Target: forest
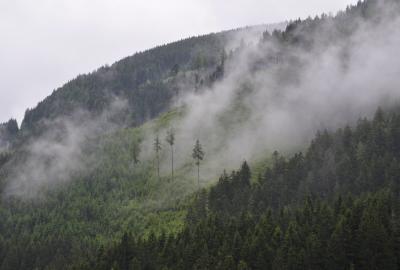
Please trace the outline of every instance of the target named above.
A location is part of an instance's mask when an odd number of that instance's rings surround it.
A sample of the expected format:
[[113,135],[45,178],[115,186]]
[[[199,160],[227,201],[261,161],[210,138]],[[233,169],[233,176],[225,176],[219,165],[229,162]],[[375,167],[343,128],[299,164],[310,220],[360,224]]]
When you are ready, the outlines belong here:
[[306,152],[286,158],[275,152],[271,159],[272,165],[252,181],[250,166],[245,161],[240,169],[229,174],[224,172],[215,186],[198,192],[188,211],[183,230],[176,235],[165,233],[151,234],[146,238],[127,232],[118,243],[110,248],[101,248],[98,255],[86,269],[368,269],[400,269],[400,205],[399,156],[400,116],[398,112],[388,113],[378,110],[373,120],[361,119],[355,128],[346,127],[333,133],[325,132],[318,133]]
[[349,269],[400,269],[400,120],[397,53],[399,49],[400,0],[364,0],[334,15],[323,14],[312,18],[294,20],[268,31],[266,26],[250,27],[185,39],[138,53],[84,75],[80,75],[59,88],[33,108],[27,109],[21,125],[14,119],[0,125],[0,269],[112,269],[116,270],[161,269]]

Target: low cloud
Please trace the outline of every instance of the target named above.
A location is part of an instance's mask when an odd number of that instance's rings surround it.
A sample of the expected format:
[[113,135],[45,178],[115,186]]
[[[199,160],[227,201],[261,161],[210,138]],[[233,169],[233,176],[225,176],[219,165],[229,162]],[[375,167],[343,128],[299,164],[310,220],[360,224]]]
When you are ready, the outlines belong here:
[[[399,84],[400,60],[396,56],[400,54],[400,17],[392,14],[390,8],[375,8],[375,18],[370,20],[354,17],[345,28],[353,28],[351,35],[341,32],[339,19],[329,17],[319,21],[314,32],[299,32],[304,40],[312,41],[313,46],[292,46],[278,42],[273,36],[261,43],[262,35],[258,32],[245,38],[243,47],[241,36],[233,38],[229,49],[234,51],[225,63],[225,76],[210,88],[196,89],[185,82],[181,93],[188,93],[177,98],[175,106],[185,111],[183,118],[174,120],[171,124],[176,133],[175,158],[176,169],[192,163],[191,153],[196,139],[200,139],[206,154],[203,164],[202,179],[215,180],[223,169],[235,169],[243,160],[254,161],[264,158],[275,150],[288,153],[304,149],[319,129],[333,129],[354,123],[361,117],[371,117],[379,106],[388,108],[396,104],[400,98]],[[82,122],[62,119],[52,122],[54,129],[49,128],[49,134],[30,144],[25,150],[27,154],[22,166],[12,174],[7,193],[12,194],[36,194],[41,187],[66,181],[74,174],[92,167],[83,161],[86,138],[100,133],[98,128],[112,131],[121,127],[103,119],[110,119],[103,116],[97,118],[83,117],[79,113],[76,118],[89,120]],[[156,132],[147,134],[142,142],[140,160],[145,161],[153,159],[152,145]],[[164,142],[161,168],[164,175],[170,171],[168,147]],[[156,131],[164,139],[167,129]],[[302,26],[314,23],[308,20],[296,30],[301,31]],[[64,134],[59,138],[60,130]]]
[[206,155],[203,175],[204,179],[215,179],[222,170],[236,168],[243,160],[256,161],[275,150],[290,153],[303,149],[310,141],[318,130],[325,129],[331,130],[353,124],[362,117],[371,117],[379,106],[386,108],[396,105],[400,98],[399,84],[400,64],[400,22],[398,14],[394,15],[384,7],[376,8],[375,19],[367,20],[355,17],[355,31],[348,37],[339,32],[339,23],[331,17],[319,22],[318,31],[304,38],[314,40],[312,49],[303,49],[297,46],[291,47],[277,43],[272,38],[264,43],[250,43],[246,46],[237,50],[233,57],[227,60],[225,77],[211,88],[200,91],[193,91],[182,98],[177,104],[186,108],[186,116],[172,125],[176,130],[176,164],[181,166],[189,162],[194,142],[199,138],[205,149]]
[[84,111],[78,111],[69,117],[58,118],[50,121],[46,120],[43,124],[45,132],[37,138],[33,138],[24,145],[14,156],[14,160],[10,163],[11,167],[8,177],[6,181],[8,185],[4,191],[4,195],[9,196],[18,196],[28,198],[36,197],[48,190],[68,181],[77,176],[84,176],[92,170],[96,168],[96,164],[95,160],[91,154],[96,146],[91,144],[98,137],[115,131],[123,126],[114,123],[113,118],[126,109],[127,103],[126,101],[115,99],[108,108],[98,116],[94,116]]

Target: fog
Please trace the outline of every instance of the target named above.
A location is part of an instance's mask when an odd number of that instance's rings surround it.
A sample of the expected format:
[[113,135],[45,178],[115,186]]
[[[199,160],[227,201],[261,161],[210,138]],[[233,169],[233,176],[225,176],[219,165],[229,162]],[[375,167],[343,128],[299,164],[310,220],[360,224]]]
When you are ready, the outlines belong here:
[[38,137],[33,138],[25,142],[10,164],[11,165],[7,179],[8,184],[4,191],[4,195],[9,196],[17,196],[25,198],[36,198],[43,195],[49,190],[80,176],[84,177],[93,170],[97,168],[97,159],[92,155],[100,135],[111,134],[117,130],[124,127],[119,124],[115,124],[112,119],[124,111],[127,105],[126,101],[114,98],[113,102],[104,112],[97,116],[92,115],[85,111],[75,111],[72,116],[59,118],[52,120],[47,120],[43,123],[44,133]]
[[[284,48],[272,39],[264,44],[250,43],[244,48],[237,50],[234,57],[227,61],[225,77],[211,88],[198,92],[193,91],[179,100],[176,105],[186,108],[186,117],[173,124],[176,133],[177,166],[190,162],[191,151],[196,139],[200,139],[206,153],[203,176],[203,180],[214,180],[223,169],[235,169],[245,160],[253,162],[264,158],[276,150],[288,154],[305,149],[317,131],[325,129],[332,130],[349,125],[355,124],[358,119],[372,116],[379,107],[387,108],[397,105],[400,97],[399,81],[400,67],[400,23],[398,15],[394,16],[385,6],[377,9],[376,19],[366,22],[361,19],[355,21],[356,29],[349,38],[338,38],[337,25],[333,18],[328,18],[319,28],[316,35],[306,37],[314,40],[314,46],[310,51],[296,47]],[[277,52],[282,52],[282,59],[268,58]],[[258,68],[259,62],[266,59],[270,59],[262,68]]]
[[[376,9],[374,19],[366,21],[360,18],[351,22],[354,27],[352,34],[348,36],[339,33],[337,19],[330,17],[320,22],[315,33],[305,33],[304,40],[312,40],[313,47],[283,45],[272,37],[261,43],[262,36],[257,32],[244,38],[244,47],[241,41],[243,36],[232,38],[232,42],[226,46],[233,52],[226,61],[224,77],[209,88],[196,89],[185,84],[181,92],[185,94],[176,98],[172,107],[184,110],[184,116],[172,122],[168,129],[173,128],[176,134],[175,155],[175,165],[177,170],[187,164],[192,164],[191,154],[194,143],[199,138],[205,152],[205,159],[202,163],[201,178],[204,185],[215,180],[224,169],[236,169],[244,159],[253,163],[268,156],[275,150],[288,154],[304,149],[318,130],[325,129],[331,130],[353,124],[361,117],[371,117],[379,106],[386,108],[396,105],[400,97],[399,85],[400,63],[400,18],[384,6]],[[64,132],[62,139],[54,139],[54,131],[27,146],[28,154],[24,163],[10,178],[9,194],[24,195],[41,186],[62,182],[71,178],[71,174],[91,167],[82,161],[84,145],[88,136],[99,133],[99,126],[111,132],[122,127],[114,127],[107,117],[92,118],[79,124],[84,118],[81,113],[76,119],[59,119],[50,124],[55,128],[61,120]],[[142,152],[139,158],[144,162],[155,159],[152,150],[153,140],[157,133],[163,139],[167,130],[149,130],[141,145]],[[168,146],[164,144],[162,158],[162,173],[167,174],[170,167]],[[105,113],[109,115],[116,110],[112,108]],[[195,178],[188,174],[186,178]],[[116,104],[125,104],[121,101]]]

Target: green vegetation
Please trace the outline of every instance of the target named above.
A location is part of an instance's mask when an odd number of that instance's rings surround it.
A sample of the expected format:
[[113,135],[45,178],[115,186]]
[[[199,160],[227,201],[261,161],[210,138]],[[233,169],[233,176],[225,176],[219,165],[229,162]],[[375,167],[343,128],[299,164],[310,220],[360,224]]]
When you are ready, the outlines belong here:
[[[112,65],[103,67],[90,74],[79,76],[55,91],[35,108],[27,110],[20,130],[15,119],[0,125],[0,189],[3,197],[0,203],[0,269],[61,269],[92,257],[99,246],[108,245],[121,237],[124,231],[128,230],[146,238],[151,232],[158,234],[162,232],[177,233],[182,229],[191,194],[194,190],[195,178],[190,176],[191,167],[187,165],[174,169],[172,162],[172,182],[170,176],[158,171],[152,159],[141,160],[140,144],[149,134],[153,135],[170,126],[184,114],[185,108],[170,109],[170,101],[180,90],[179,85],[186,80],[189,85],[198,88],[215,80],[214,71],[220,67],[220,57],[231,31],[191,38],[136,54]],[[10,172],[25,160],[26,151],[25,146],[49,130],[48,124],[59,119],[68,121],[73,111],[85,111],[90,118],[110,110],[114,100],[128,101],[121,111],[110,119],[115,125],[133,127],[106,134],[96,134],[85,143],[86,170],[76,173],[63,183],[41,187],[39,194],[33,198],[8,196],[6,189]]]
[[[0,204],[1,234],[0,249],[1,269],[31,269],[37,268],[59,269],[80,262],[84,262],[94,255],[99,246],[107,246],[121,237],[125,231],[130,231],[141,237],[147,238],[152,232],[158,235],[164,232],[175,234],[182,230],[187,209],[191,199],[187,196],[195,190],[195,179],[187,176],[189,167],[176,169],[173,182],[168,174],[158,176],[153,159],[141,160],[140,144],[146,135],[166,126],[180,117],[181,113],[176,110],[163,115],[158,119],[141,127],[126,129],[95,139],[87,144],[93,147],[87,155],[88,162],[93,168],[58,186],[42,190],[37,198],[4,197]],[[10,159],[10,154],[3,153],[0,157],[1,165]],[[1,182],[2,187],[6,186],[5,169],[3,168]]]
[[160,152],[162,149],[160,140],[158,135],[157,135],[154,141],[153,147],[156,154],[157,170],[157,175],[160,181]]
[[139,53],[121,60],[110,66],[104,66],[89,74],[79,76],[58,89],[32,109],[27,110],[21,126],[19,138],[24,139],[29,136],[41,134],[43,127],[43,119],[50,120],[68,116],[72,112],[78,110],[84,110],[95,116],[109,109],[115,99],[126,100],[128,104],[115,120],[131,126],[138,126],[168,110],[172,100],[181,90],[180,83],[185,80],[192,86],[203,84],[209,84],[215,80],[215,73],[220,69],[221,53],[234,30],[222,33],[190,38]]
[[171,179],[173,182],[174,178],[174,152],[175,136],[175,132],[171,127],[167,132],[166,138],[165,139],[167,143],[168,143],[170,147],[171,157]]
[[166,234],[145,239],[126,234],[121,239],[120,243],[100,252],[90,265],[90,269],[313,269],[399,269],[400,263],[400,181],[400,147],[400,113],[384,113],[379,109],[372,121],[362,119],[354,129],[347,127],[332,133],[326,131],[318,134],[305,153],[298,153],[287,159],[275,152],[272,157],[273,165],[264,171],[257,182],[250,184],[251,174],[248,164],[244,163],[240,170],[229,175],[225,173],[221,176],[217,185],[208,191],[203,190],[197,194],[195,202],[190,206],[183,231],[176,235]]
[[[378,110],[373,120],[361,119],[355,127],[347,127],[334,131],[320,131],[306,150],[289,157],[276,153],[257,161],[252,171],[245,161],[240,169],[229,174],[224,172],[215,186],[200,190],[196,186],[200,181],[200,164],[205,172],[204,154],[200,141],[196,141],[192,157],[197,167],[197,178],[193,176],[194,167],[189,153],[183,165],[174,163],[174,152],[180,143],[172,128],[185,114],[185,108],[173,109],[169,105],[187,83],[195,92],[206,86],[211,86],[225,75],[225,64],[246,45],[226,54],[225,46],[230,37],[228,32],[184,40],[137,54],[89,74],[80,76],[58,89],[36,107],[27,111],[20,130],[14,119],[0,126],[0,192],[0,269],[273,269],[400,269],[400,113]],[[43,185],[35,199],[7,194],[10,174],[26,159],[28,143],[47,131],[45,123],[59,118],[68,120],[75,111],[87,111],[90,118],[107,112],[115,99],[127,100],[127,106],[109,121],[121,127],[114,132],[94,134],[84,144],[85,169],[74,173],[64,183]],[[290,48],[308,51],[319,43],[318,34],[322,32],[333,39],[323,39],[324,42],[341,42],[353,33],[359,20],[379,20],[378,1],[371,0],[362,2],[335,17],[324,16],[291,22],[285,31],[265,32],[258,45],[262,51],[266,42],[276,45],[276,50],[269,51],[250,69],[268,69],[275,64],[284,62],[293,69],[302,67],[293,58]],[[223,128],[221,142],[250,118],[251,110],[242,103],[253,87],[246,78],[231,106],[220,114],[218,120]],[[393,4],[392,12],[399,12],[398,0],[381,0]],[[332,33],[325,33],[323,21],[332,24]],[[169,166],[166,173],[160,165],[162,159]],[[291,77],[281,79],[288,83],[297,80]],[[159,137],[166,130],[170,130],[166,138]],[[214,154],[207,149],[207,157]]]
[[197,140],[193,149],[193,151],[192,156],[195,161],[196,167],[197,165],[198,185],[200,188],[200,163],[203,159],[205,154],[203,150],[199,140]]

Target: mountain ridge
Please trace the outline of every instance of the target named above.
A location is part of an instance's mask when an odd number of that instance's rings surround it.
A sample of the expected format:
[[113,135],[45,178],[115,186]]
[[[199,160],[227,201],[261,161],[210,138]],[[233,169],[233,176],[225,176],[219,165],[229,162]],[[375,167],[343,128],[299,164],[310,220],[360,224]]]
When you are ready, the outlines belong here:
[[[157,83],[149,89],[154,92],[162,81],[176,68],[192,69],[195,63],[191,63],[196,53],[200,57],[205,57],[200,64],[211,67],[215,65],[228,40],[239,33],[252,32],[262,33],[266,30],[282,29],[287,23],[277,23],[251,26],[193,37],[183,39],[136,53],[119,60],[112,64],[103,66],[89,73],[80,75],[56,89],[47,97],[38,103],[35,107],[27,109],[20,126],[22,137],[41,129],[34,125],[40,126],[44,119],[49,120],[69,114],[72,109],[83,109],[97,114],[96,110],[104,110],[114,97],[127,99],[131,106],[138,106],[138,104],[132,103],[131,99],[136,97],[131,97],[129,92],[141,87],[149,80]],[[150,119],[159,113],[164,112],[167,105],[160,101],[160,108],[154,112],[140,113],[130,124],[140,124],[146,119]],[[157,64],[141,69],[153,60],[157,60]],[[163,55],[168,55],[165,59],[159,57]],[[164,100],[171,97],[163,96]],[[146,99],[146,97],[139,97],[137,98]]]

